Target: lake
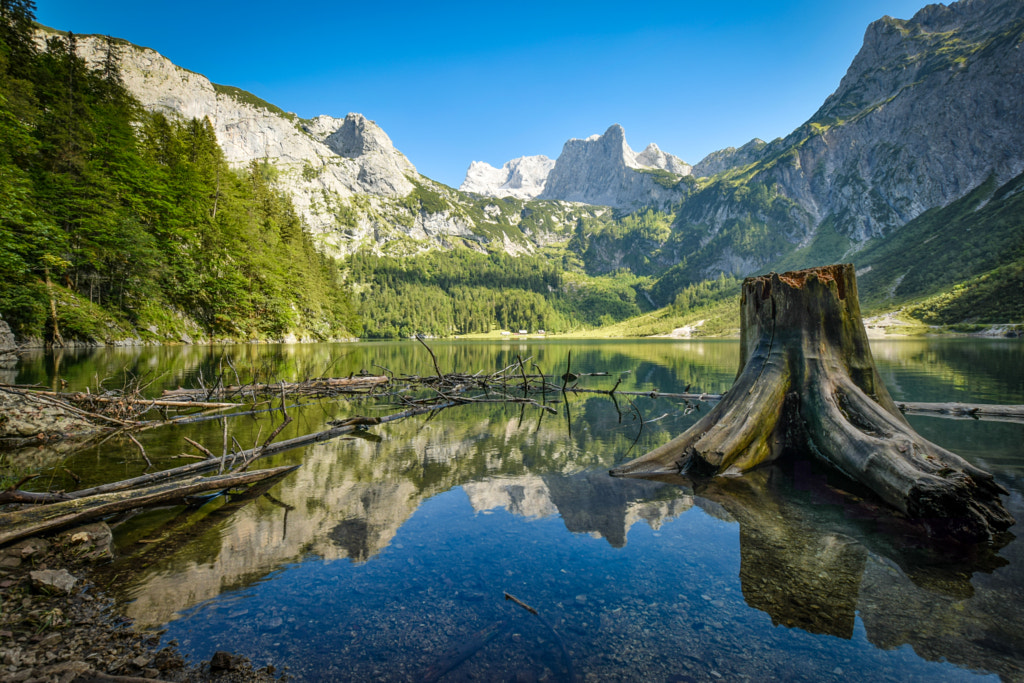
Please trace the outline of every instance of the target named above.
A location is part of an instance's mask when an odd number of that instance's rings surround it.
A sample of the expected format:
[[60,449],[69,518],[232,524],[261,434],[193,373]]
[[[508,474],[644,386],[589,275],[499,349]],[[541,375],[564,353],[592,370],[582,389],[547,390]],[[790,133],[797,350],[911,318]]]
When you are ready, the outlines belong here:
[[[693,487],[678,483],[610,478],[608,470],[685,431],[710,405],[646,397],[569,394],[553,414],[531,405],[484,403],[413,417],[259,461],[261,466],[303,464],[266,494],[250,500],[219,497],[199,508],[154,509],[119,521],[115,529],[116,558],[105,573],[126,614],[197,662],[225,649],[300,680],[901,681],[1024,680],[1024,545],[1010,533],[991,547],[949,550],[908,533],[871,502],[851,506],[823,473],[801,462],[758,470],[740,478]],[[148,382],[150,396],[167,387],[212,385],[230,360],[241,376],[288,380],[355,373],[434,374],[426,349],[411,342],[104,349],[31,356],[7,381],[117,388],[129,377]],[[740,353],[736,341],[511,341],[503,343],[430,341],[443,372],[490,373],[522,360],[552,376],[573,369],[582,387],[642,391],[719,393],[731,386]],[[896,400],[1024,404],[1024,341],[944,339],[871,342],[879,372]],[[1011,492],[1004,502],[1017,520],[1024,520],[1024,423],[910,416],[915,430],[989,471]],[[45,467],[47,486],[74,487],[69,470],[86,484],[143,473],[147,465],[131,442],[112,441],[78,452],[19,452],[23,466]],[[225,444],[220,420],[139,433],[139,439],[158,468],[185,464],[179,453],[197,453],[185,436],[219,453]],[[332,418],[397,413],[402,407],[353,397],[302,401],[279,440],[324,429]],[[273,431],[279,412],[229,420],[230,435],[246,448]]]

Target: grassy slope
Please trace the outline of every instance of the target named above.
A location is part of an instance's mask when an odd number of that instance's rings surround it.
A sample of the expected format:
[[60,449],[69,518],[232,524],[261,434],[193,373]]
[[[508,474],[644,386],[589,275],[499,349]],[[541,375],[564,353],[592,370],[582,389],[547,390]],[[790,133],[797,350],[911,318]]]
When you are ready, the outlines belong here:
[[945,207],[928,211],[885,240],[870,244],[852,257],[855,263],[869,265],[871,269],[859,278],[862,303],[868,311],[877,311],[912,306],[920,317],[931,311],[926,322],[946,325],[964,322],[999,323],[1023,320],[1019,291],[1014,292],[1013,281],[1019,282],[1024,262],[1024,178],[1023,174],[996,189],[993,182],[985,183],[967,196]]
[[[910,323],[906,332],[967,331],[994,325],[1024,326],[1024,201],[1024,173],[998,188],[990,181],[951,205],[930,210],[888,237],[874,242],[851,254],[851,243],[824,224],[813,244],[778,261],[772,269],[778,272],[841,260],[853,261],[860,268],[868,268],[858,279],[862,308],[867,316],[900,310],[900,317]],[[694,331],[695,336],[728,336],[738,331],[738,298],[702,305],[681,316],[668,307],[588,332],[587,336],[644,336],[670,333],[673,329],[705,320],[704,325]]]

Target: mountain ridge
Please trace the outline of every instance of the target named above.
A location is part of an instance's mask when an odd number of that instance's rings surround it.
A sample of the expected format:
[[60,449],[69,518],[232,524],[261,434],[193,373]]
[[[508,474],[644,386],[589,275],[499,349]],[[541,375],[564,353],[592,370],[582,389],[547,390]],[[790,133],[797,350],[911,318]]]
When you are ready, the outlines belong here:
[[[575,273],[620,278],[603,292],[600,306],[587,310],[586,324],[671,303],[679,292],[703,280],[756,274],[775,267],[800,268],[831,260],[856,260],[863,270],[885,261],[885,277],[868,277],[868,286],[890,286],[899,279],[898,261],[886,247],[905,226],[974,192],[986,182],[999,189],[1024,172],[1024,66],[1024,6],[1017,0],[962,0],[949,6],[927,6],[906,21],[882,17],[866,29],[864,43],[837,88],[805,122],[786,137],[767,142],[758,139],[711,153],[693,166],[651,144],[635,153],[618,123],[589,138],[567,140],[558,158],[521,157],[498,168],[474,161],[460,191],[422,176],[373,121],[359,114],[302,119],[235,87],[220,85],[175,65],[154,51],[129,45],[121,54],[125,84],[146,108],[178,117],[208,119],[228,160],[236,167],[257,163],[273,167],[276,185],[288,194],[323,254],[406,259],[427,252],[527,255],[558,264],[573,276],[553,287],[575,290],[599,285],[581,282]],[[103,63],[103,38],[79,37],[78,50],[93,66]],[[968,279],[1011,264],[986,257],[956,276]],[[985,229],[954,212],[950,230]],[[956,251],[956,234],[949,233],[945,249]],[[373,290],[374,282],[352,284]],[[547,297],[543,287],[531,294]]]

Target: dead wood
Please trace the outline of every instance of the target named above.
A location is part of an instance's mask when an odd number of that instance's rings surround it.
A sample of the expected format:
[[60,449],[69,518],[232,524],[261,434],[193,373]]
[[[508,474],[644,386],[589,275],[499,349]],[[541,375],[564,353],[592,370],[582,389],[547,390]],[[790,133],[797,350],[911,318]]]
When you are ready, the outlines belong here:
[[505,592],[504,595],[505,600],[513,602],[532,614],[535,615],[539,615],[539,613],[536,609],[517,598],[509,593]]
[[179,401],[159,399],[148,399],[140,397],[120,396],[100,396],[84,392],[56,392],[38,389],[29,386],[9,385],[0,385],[7,389],[27,392],[33,395],[46,396],[72,402],[109,403],[120,403],[132,405],[183,408],[228,408],[241,407],[236,403],[224,403],[183,400]]
[[162,394],[165,400],[176,398],[181,399],[207,397],[212,395],[225,396],[239,395],[254,398],[258,395],[267,394],[279,395],[282,391],[289,395],[293,394],[326,396],[350,393],[364,393],[387,383],[390,379],[386,376],[366,375],[357,375],[343,378],[326,378],[314,379],[298,382],[255,383],[223,387],[210,390],[184,389],[165,390]]
[[421,335],[417,335],[416,339],[426,348],[431,358],[439,381],[443,381],[444,375],[439,366],[437,358],[433,350],[425,342]]
[[330,429],[251,449],[242,450],[219,457],[209,458],[182,466],[67,493],[37,493],[12,490],[0,492],[0,503],[11,502],[52,503],[79,499],[96,495],[129,490],[175,480],[238,463],[250,463],[259,458],[279,453],[299,447],[333,439],[353,431],[362,426],[382,424],[417,415],[436,411],[459,404],[453,402],[419,407],[389,415],[378,417],[355,417],[341,422]]
[[572,659],[564,640],[551,623],[533,607],[507,592],[504,592],[504,597],[506,601],[511,601],[518,605],[536,617],[551,633],[559,647],[566,668],[569,681],[575,681],[576,678]]
[[237,473],[207,477],[198,477],[182,482],[167,482],[144,488],[96,495],[53,503],[0,514],[0,546],[33,535],[80,523],[101,516],[130,509],[172,503],[198,493],[247,485],[273,477],[283,476],[298,466],[285,466],[255,472]]
[[964,418],[984,420],[1018,422],[1024,420],[1024,405],[969,404],[953,402],[942,403],[898,402],[898,407],[904,414],[921,414],[952,418]]
[[861,319],[853,265],[847,264],[749,278],[744,282],[741,301],[741,364],[734,386],[708,414],[680,436],[644,456],[611,471],[614,476],[646,476],[676,472],[698,477],[741,473],[790,453],[816,458],[875,492],[886,503],[912,518],[925,521],[932,532],[968,540],[985,540],[1015,523],[999,498],[1007,493],[990,474],[916,434],[889,395],[876,370]]

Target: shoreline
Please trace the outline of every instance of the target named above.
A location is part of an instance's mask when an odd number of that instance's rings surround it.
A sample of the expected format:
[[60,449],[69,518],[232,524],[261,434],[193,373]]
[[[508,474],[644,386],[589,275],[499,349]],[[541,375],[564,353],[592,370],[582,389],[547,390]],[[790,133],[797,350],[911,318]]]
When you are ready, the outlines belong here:
[[6,681],[75,681],[98,680],[130,683],[144,680],[177,682],[265,682],[283,680],[271,667],[255,669],[246,658],[219,651],[207,662],[190,662],[181,654],[174,640],[161,645],[160,632],[133,630],[131,620],[120,613],[115,602],[95,580],[99,565],[112,559],[111,531],[103,521],[48,536],[37,536],[0,548],[0,599],[4,608],[0,614],[0,678]]

